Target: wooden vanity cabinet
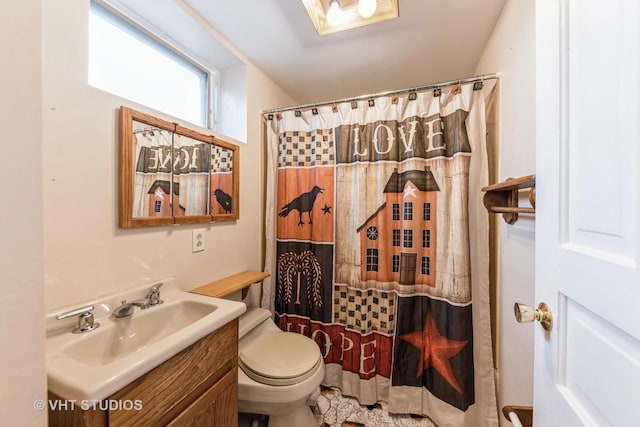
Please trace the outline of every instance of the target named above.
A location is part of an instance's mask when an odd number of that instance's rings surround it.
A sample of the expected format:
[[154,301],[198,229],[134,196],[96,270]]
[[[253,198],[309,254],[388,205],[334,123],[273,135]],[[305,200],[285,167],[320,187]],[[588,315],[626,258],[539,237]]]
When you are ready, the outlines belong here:
[[198,398],[186,409],[170,422],[167,427],[186,427],[217,426],[224,427],[237,425],[237,376],[229,373]]
[[[73,411],[49,411],[49,426],[88,426],[92,427],[113,426],[172,426],[225,427],[238,425],[237,396],[237,366],[238,320],[235,319],[192,345],[175,356],[110,396],[105,403],[115,402],[113,409],[84,411],[79,408],[78,403]],[[117,408],[119,402],[139,402],[140,409]],[[59,397],[49,395],[53,400]]]

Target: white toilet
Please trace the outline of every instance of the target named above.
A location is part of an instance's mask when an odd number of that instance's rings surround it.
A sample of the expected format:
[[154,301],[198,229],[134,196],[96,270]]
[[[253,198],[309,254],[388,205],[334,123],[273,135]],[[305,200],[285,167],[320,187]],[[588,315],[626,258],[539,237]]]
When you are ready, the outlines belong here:
[[325,371],[324,363],[317,344],[311,339],[300,334],[281,331],[271,319],[271,313],[267,310],[259,308],[250,308],[239,320],[238,382],[239,412],[269,415],[269,427],[315,427],[317,424],[312,412],[307,405],[307,400],[311,394],[320,384],[324,377]]

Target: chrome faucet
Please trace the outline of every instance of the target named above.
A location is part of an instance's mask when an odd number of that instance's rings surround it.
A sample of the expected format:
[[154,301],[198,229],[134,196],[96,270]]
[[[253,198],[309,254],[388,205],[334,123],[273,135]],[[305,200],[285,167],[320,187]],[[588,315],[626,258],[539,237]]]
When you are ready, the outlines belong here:
[[136,300],[129,302],[125,300],[121,301],[121,305],[114,310],[114,317],[119,318],[127,317],[133,314],[134,307],[138,307],[142,309],[146,309],[163,303],[163,300],[160,299],[160,294],[159,289],[162,285],[162,283],[157,283],[150,288],[145,298]]
[[159,290],[163,283],[157,283],[151,287],[148,293],[146,298],[149,300],[149,306],[155,306],[159,304],[162,304],[164,301],[160,299],[160,294]]
[[94,316],[92,312],[94,309],[94,305],[89,305],[87,306],[68,311],[57,315],[56,319],[60,320],[75,316],[78,316],[77,322],[77,326],[71,331],[74,333],[82,333],[90,331],[96,329],[101,325],[99,323],[94,321]]

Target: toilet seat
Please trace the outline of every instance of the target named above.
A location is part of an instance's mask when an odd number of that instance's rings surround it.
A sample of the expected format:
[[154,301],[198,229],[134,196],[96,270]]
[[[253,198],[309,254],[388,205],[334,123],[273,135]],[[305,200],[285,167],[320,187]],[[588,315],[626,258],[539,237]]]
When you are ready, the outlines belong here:
[[308,337],[296,333],[277,331],[270,331],[263,334],[247,345],[238,354],[238,364],[248,377],[258,382],[269,385],[289,385],[298,383],[312,376],[323,361],[317,344]]

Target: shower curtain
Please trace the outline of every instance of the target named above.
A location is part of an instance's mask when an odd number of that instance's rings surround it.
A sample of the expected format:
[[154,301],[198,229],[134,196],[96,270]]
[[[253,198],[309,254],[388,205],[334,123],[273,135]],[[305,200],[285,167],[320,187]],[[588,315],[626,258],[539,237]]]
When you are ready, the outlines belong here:
[[274,311],[276,323],[284,330],[309,335],[319,346],[327,368],[323,384],[340,388],[344,394],[356,397],[364,405],[387,402],[389,412],[426,415],[440,426],[497,426],[489,315],[488,254],[488,215],[481,202],[480,188],[487,184],[485,100],[490,89],[487,84],[463,84],[399,96],[386,96],[300,111],[289,111],[267,115],[268,189],[266,234],[267,244],[266,269],[273,275],[265,284],[262,305]]

